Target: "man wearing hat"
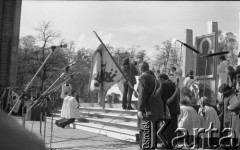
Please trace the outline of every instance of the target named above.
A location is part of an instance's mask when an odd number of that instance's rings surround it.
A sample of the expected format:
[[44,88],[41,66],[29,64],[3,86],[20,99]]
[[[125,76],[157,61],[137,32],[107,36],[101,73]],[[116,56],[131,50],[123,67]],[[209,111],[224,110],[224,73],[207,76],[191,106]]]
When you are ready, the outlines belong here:
[[122,108],[124,109],[133,110],[132,106],[131,105],[133,90],[128,84],[128,82],[129,81],[133,88],[136,83],[136,79],[135,76],[139,74],[138,70],[137,69],[133,63],[131,63],[130,58],[125,58],[123,61],[123,68],[122,66],[123,73],[124,73],[128,81],[126,81],[125,79],[123,82],[123,89],[122,104]]
[[226,128],[232,128],[235,133],[236,137],[232,137],[238,139],[239,135],[240,127],[240,121],[239,117],[240,105],[240,100],[238,99],[234,90],[230,88],[230,86],[225,83],[221,85],[218,90],[220,94],[221,92],[223,96],[223,100],[224,106],[223,104],[224,118],[224,122],[223,126]]
[[[163,103],[161,99],[161,92],[157,92],[157,89],[161,86],[160,84],[155,77],[153,72],[149,70],[149,65],[147,62],[143,62],[139,65],[140,71],[142,74],[139,79],[138,87],[137,89],[139,94],[138,97],[138,118],[139,136],[140,140],[139,138],[140,149],[145,149],[145,145],[149,144],[148,143],[146,139],[147,136],[144,136],[147,134],[144,134],[145,126],[144,124],[151,120],[152,124],[150,125],[151,127],[152,125],[151,130],[156,131],[152,133],[156,133],[157,125],[156,123],[164,118],[163,105]],[[152,140],[154,146],[155,145],[157,141],[156,136],[152,136]],[[151,148],[154,149],[156,148]]]

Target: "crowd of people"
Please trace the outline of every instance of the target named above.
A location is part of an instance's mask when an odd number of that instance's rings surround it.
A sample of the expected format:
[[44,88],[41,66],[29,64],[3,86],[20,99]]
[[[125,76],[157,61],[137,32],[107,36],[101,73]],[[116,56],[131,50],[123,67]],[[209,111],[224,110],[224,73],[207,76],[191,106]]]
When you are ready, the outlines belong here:
[[[193,128],[201,128],[208,129],[211,123],[219,132],[213,134],[213,139],[218,140],[220,136],[224,136],[220,132],[225,128],[231,128],[236,134],[231,135],[235,142],[238,142],[240,126],[239,112],[240,110],[240,95],[238,90],[240,86],[240,66],[238,66],[235,71],[232,66],[226,65],[226,58],[221,56],[220,59],[220,64],[218,68],[219,84],[218,91],[221,97],[216,100],[216,103],[210,100],[210,98],[205,95],[200,95],[203,97],[192,97],[189,89],[190,85],[195,81],[194,76],[194,72],[190,69],[187,76],[183,82],[181,87],[178,86],[178,80],[174,81],[170,80],[171,74],[160,73],[154,74],[154,72],[149,69],[149,65],[147,62],[143,62],[139,65],[140,75],[137,91],[138,91],[138,114],[139,122],[138,120],[140,140],[140,149],[144,149],[143,145],[145,140],[143,122],[151,120],[153,123],[162,120],[170,119],[171,122],[163,133],[168,143],[162,146],[165,148],[172,148],[171,141],[176,136],[175,131],[178,128],[183,128],[187,130],[190,136],[189,143],[193,142]],[[156,139],[152,140],[156,142]],[[205,137],[207,137],[206,133]]]
[[[122,68],[124,73],[131,84],[126,81],[122,81],[124,91],[123,89],[122,105],[123,109],[132,110],[134,109],[131,104],[131,100],[133,93],[138,99],[138,121],[140,144],[140,149],[144,149],[144,145],[146,138],[144,132],[145,128],[143,124],[148,121],[153,122],[152,127],[153,130],[157,130],[163,125],[162,121],[170,120],[169,126],[162,132],[167,141],[163,146],[163,148],[173,149],[172,139],[177,136],[175,132],[177,128],[182,128],[187,130],[190,136],[188,143],[194,142],[194,128],[201,128],[208,129],[212,125],[221,132],[213,133],[214,140],[217,140],[224,135],[222,132],[224,128],[230,128],[234,134],[227,134],[237,143],[239,143],[240,121],[240,65],[235,69],[231,66],[229,66],[224,56],[221,56],[218,70],[218,96],[215,104],[213,103],[210,98],[203,94],[201,97],[192,96],[190,87],[196,80],[194,77],[194,72],[190,69],[180,88],[176,67],[172,67],[170,74],[162,73],[159,71],[155,72],[151,71],[147,62],[143,62],[139,65],[135,62],[128,58],[124,60]],[[74,123],[75,119],[80,117],[78,109],[79,106],[78,97],[68,82],[62,86],[62,92],[61,97],[63,100],[61,115],[61,119],[55,122],[56,125],[63,128],[71,123]],[[137,87],[137,94],[135,93],[133,88],[136,83],[135,75],[140,75]],[[38,140],[33,140],[38,144],[44,149],[44,146],[42,142]],[[26,137],[32,138],[28,132],[24,131],[20,134],[26,134]],[[156,136],[152,136],[154,142],[157,142]],[[1,114],[0,114],[3,118],[7,115]],[[31,149],[36,149],[33,144]],[[209,135],[204,134],[204,138]],[[3,136],[0,137],[4,141]],[[2,124],[3,127],[6,124]]]

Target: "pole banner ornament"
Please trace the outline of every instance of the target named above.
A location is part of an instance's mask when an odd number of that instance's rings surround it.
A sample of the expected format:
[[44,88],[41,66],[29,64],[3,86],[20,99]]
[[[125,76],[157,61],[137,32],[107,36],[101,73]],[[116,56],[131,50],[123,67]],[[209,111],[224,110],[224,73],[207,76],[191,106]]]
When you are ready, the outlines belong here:
[[107,92],[110,88],[112,86],[118,82],[123,78],[123,75],[120,70],[118,66],[115,64],[112,56],[110,56],[111,54],[107,52],[107,51],[102,44],[100,44],[97,49],[94,53],[92,59],[91,73],[90,84],[90,91],[98,91],[98,102],[103,108],[105,105],[105,97]]

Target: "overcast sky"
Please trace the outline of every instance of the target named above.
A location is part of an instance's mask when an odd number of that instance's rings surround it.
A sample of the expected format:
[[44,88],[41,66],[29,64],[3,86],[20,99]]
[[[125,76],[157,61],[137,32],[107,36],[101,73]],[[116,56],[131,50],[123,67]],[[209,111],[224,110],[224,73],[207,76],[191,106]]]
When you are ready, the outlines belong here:
[[152,54],[154,45],[159,44],[171,38],[179,39],[184,41],[185,29],[193,29],[193,37],[207,34],[207,22],[212,21],[218,22],[218,28],[225,32],[239,33],[239,22],[240,2],[236,1],[230,2],[226,1],[170,1],[91,1],[23,1],[22,4],[21,21],[20,36],[31,35],[35,35],[34,30],[31,28],[38,25],[41,20],[51,20],[56,29],[61,31],[63,37],[67,40],[72,40],[76,42],[78,47],[87,47],[95,49],[100,43],[93,33],[93,31],[96,31],[102,39],[105,44],[109,44],[115,47],[129,47],[132,45],[139,45],[149,53],[147,54]]

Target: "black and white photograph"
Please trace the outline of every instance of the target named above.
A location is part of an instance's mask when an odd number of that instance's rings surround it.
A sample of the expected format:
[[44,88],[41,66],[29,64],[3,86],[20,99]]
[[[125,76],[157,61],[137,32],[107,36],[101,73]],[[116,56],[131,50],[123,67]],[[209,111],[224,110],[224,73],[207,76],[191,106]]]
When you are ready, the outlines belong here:
[[240,150],[240,59],[240,1],[160,1],[62,0],[0,0],[0,7],[0,150],[149,150],[193,149],[202,150],[214,149],[221,150]]

